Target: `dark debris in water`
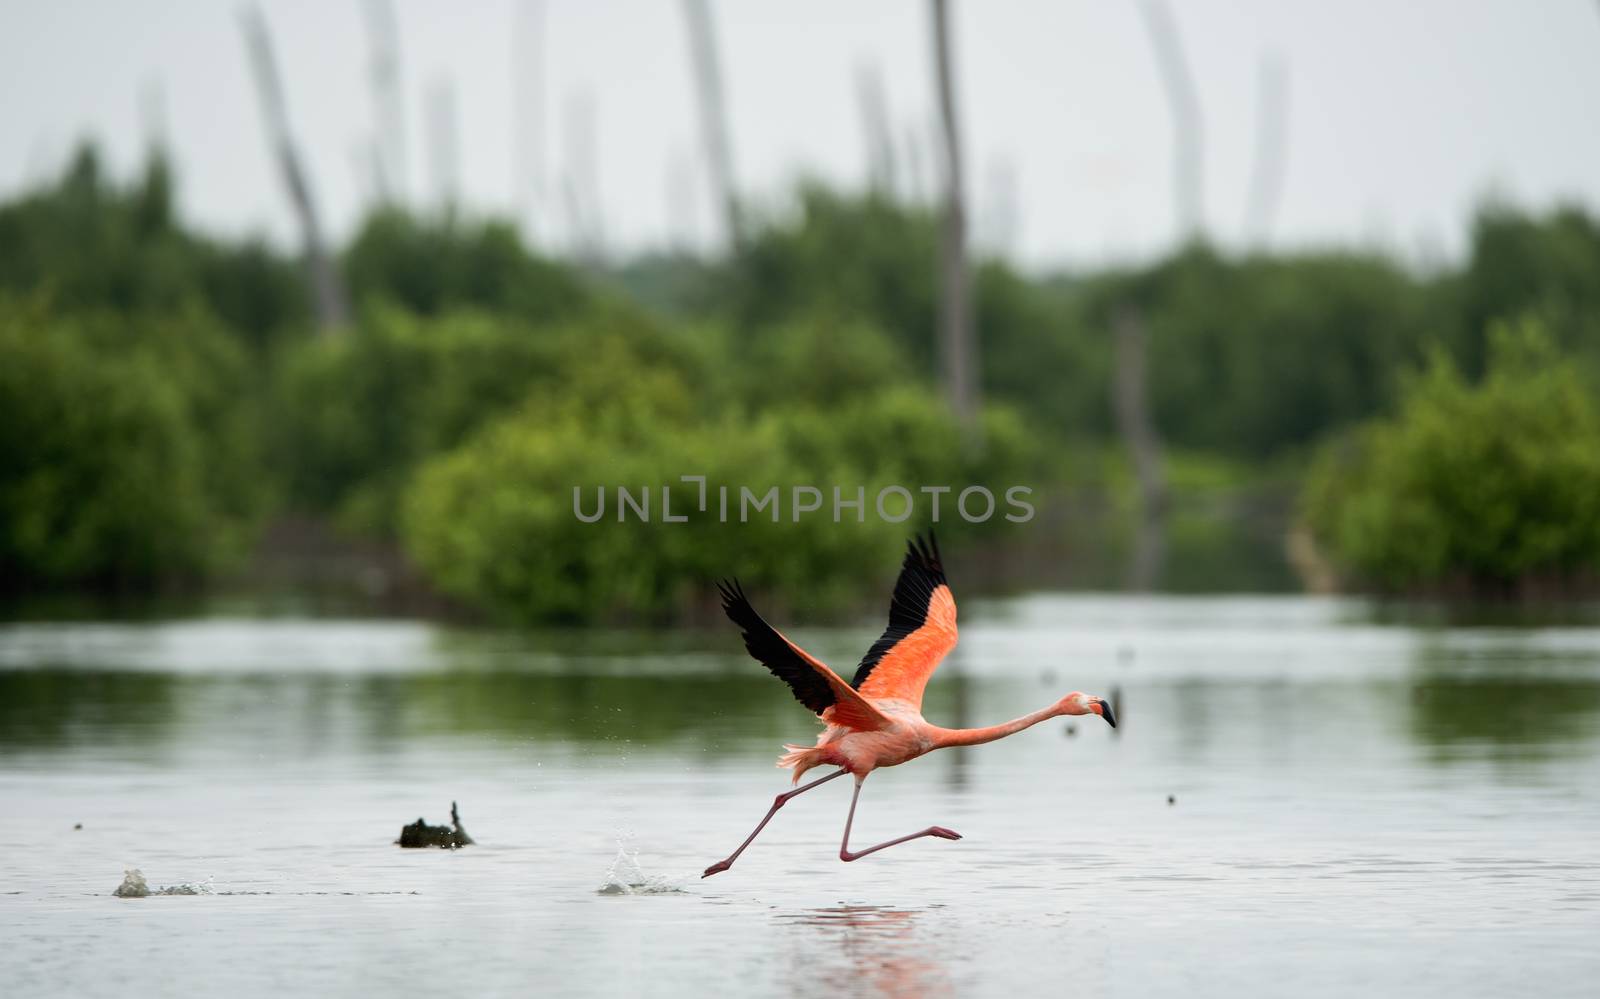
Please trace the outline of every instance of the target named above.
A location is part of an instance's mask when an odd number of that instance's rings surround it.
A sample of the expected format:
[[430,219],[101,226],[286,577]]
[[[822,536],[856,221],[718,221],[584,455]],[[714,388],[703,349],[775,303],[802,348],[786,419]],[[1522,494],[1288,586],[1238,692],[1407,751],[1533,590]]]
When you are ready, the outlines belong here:
[[400,836],[396,843],[403,848],[433,848],[456,849],[475,842],[467,834],[459,819],[457,804],[453,800],[451,811],[451,826],[431,826],[420,816],[415,823],[403,827]]

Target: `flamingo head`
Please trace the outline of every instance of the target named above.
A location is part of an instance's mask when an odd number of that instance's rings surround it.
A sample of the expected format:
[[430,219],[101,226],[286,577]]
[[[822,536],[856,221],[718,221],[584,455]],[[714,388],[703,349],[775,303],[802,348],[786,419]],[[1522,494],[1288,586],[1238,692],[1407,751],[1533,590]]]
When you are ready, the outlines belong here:
[[1098,715],[1114,728],[1118,725],[1111,703],[1103,698],[1079,692],[1074,692],[1061,699],[1059,703],[1061,713],[1075,715]]

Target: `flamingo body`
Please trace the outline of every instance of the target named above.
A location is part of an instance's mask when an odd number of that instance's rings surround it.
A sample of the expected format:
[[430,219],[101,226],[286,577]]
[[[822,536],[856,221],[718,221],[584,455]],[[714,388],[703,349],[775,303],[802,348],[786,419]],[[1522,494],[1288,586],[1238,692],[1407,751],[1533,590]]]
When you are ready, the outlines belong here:
[[850,683],[771,626],[756,612],[736,580],[719,584],[728,617],[741,627],[747,651],[790,687],[797,700],[818,715],[825,727],[814,747],[787,744],[777,766],[793,770],[792,784],[818,765],[839,767],[836,772],[779,796],[755,830],[729,857],[708,868],[703,877],[727,870],[784,804],[793,797],[848,772],[855,776],[855,789],[839,853],[847,862],[902,842],[926,836],[960,840],[955,832],[936,826],[859,851],[849,850],[849,833],[862,783],[873,770],[900,765],[940,748],[981,744],[1002,738],[1058,715],[1099,714],[1115,727],[1114,713],[1104,700],[1074,691],[1044,709],[1002,724],[976,729],[947,729],[929,723],[921,714],[922,694],[930,677],[957,642],[956,607],[934,538],[910,541],[892,597],[888,627],[863,658]]
[[935,731],[918,712],[901,700],[871,700],[872,705],[890,721],[887,727],[863,732],[845,725],[830,724],[819,736],[816,747],[785,745],[788,752],[779,758],[778,767],[793,769],[792,783],[797,783],[807,770],[822,765],[837,766],[853,774],[864,776],[875,769],[895,766],[917,758],[938,747]]

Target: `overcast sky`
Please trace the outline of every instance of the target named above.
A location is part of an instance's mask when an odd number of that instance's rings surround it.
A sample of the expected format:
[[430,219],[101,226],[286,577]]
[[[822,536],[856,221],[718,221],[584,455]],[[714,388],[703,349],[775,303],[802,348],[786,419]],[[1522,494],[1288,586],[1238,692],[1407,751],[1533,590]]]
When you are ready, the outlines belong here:
[[[1600,2],[1584,0],[1172,0],[1199,92],[1205,122],[1204,217],[1208,232],[1230,246],[1248,242],[1245,212],[1255,146],[1260,63],[1270,54],[1288,67],[1287,160],[1282,196],[1266,242],[1276,246],[1379,241],[1410,254],[1458,254],[1472,206],[1490,191],[1539,207],[1564,199],[1600,208]],[[420,206],[437,202],[441,182],[426,149],[428,95],[448,84],[455,92],[459,200],[469,212],[521,213],[531,229],[558,245],[570,232],[555,199],[530,199],[535,164],[517,168],[513,52],[543,51],[545,88],[544,169],[554,190],[573,167],[580,108],[593,108],[597,190],[607,243],[614,251],[717,235],[704,180],[682,9],[677,0],[506,0],[452,4],[402,0],[396,4],[406,111],[407,197]],[[1169,246],[1178,232],[1172,185],[1172,127],[1146,28],[1134,0],[955,1],[959,98],[967,136],[969,187],[983,238],[1038,266],[1144,256]],[[97,138],[120,174],[135,168],[157,120],[176,156],[185,215],[215,231],[292,235],[288,209],[265,143],[234,4],[209,0],[142,3],[0,0],[0,191],[11,192],[55,172],[80,137]],[[931,136],[935,103],[925,0],[714,1],[738,180],[757,200],[775,205],[801,174],[859,184],[868,169],[856,81],[861,65],[879,66],[901,153]],[[374,192],[368,150],[377,120],[368,79],[369,41],[361,0],[274,0],[262,5],[275,37],[292,119],[330,228],[346,234]],[[144,111],[158,88],[160,114]]]

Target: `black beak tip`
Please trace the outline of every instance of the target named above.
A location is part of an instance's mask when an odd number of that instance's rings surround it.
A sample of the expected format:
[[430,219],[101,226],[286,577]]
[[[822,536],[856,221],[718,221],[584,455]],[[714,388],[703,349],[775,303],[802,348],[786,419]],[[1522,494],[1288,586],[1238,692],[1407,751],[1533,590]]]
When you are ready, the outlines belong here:
[[1113,728],[1117,728],[1117,723],[1111,703],[1103,699],[1099,701],[1102,716],[1107,723]]

